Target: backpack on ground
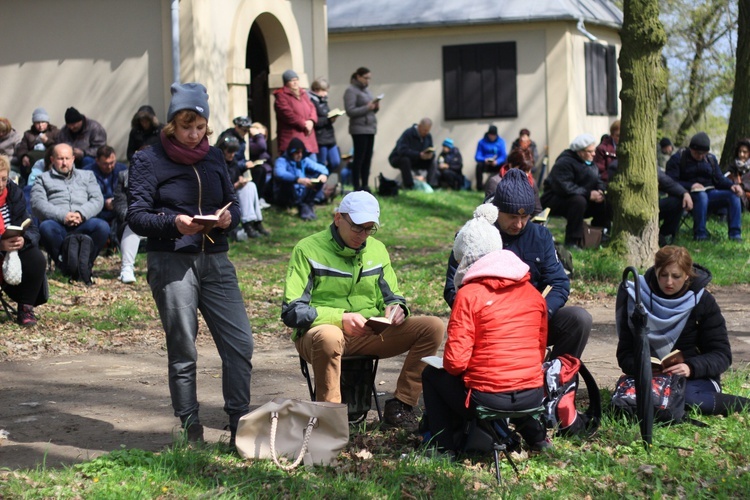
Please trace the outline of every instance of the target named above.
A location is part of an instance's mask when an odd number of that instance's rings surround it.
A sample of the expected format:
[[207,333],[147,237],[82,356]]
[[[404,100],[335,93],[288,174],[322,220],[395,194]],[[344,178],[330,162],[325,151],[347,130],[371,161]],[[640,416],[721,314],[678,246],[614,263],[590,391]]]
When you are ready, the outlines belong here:
[[562,265],[567,276],[572,277],[574,272],[574,268],[573,255],[563,244],[555,242],[554,245],[557,255],[558,259]]
[[381,196],[394,196],[398,195],[399,191],[398,182],[394,180],[386,178],[381,172],[378,178],[378,194]]
[[60,269],[64,275],[69,277],[70,281],[79,281],[87,285],[92,285],[92,270],[95,253],[94,242],[89,235],[72,233],[67,235],[63,241],[59,258]]
[[[654,410],[654,421],[669,423],[677,423],[687,420],[685,414],[685,401],[686,379],[683,375],[669,374],[657,374],[652,377],[651,390],[651,399]],[[615,412],[631,417],[636,417],[636,389],[634,376],[622,375],[618,380],[610,402]]]
[[[570,355],[566,354],[543,363],[545,396],[543,405],[545,410],[541,417],[542,421],[547,428],[555,428],[561,436],[571,436],[575,435],[588,436],[593,434],[598,429],[602,416],[601,400],[598,387],[593,377],[581,360]],[[576,406],[576,396],[579,385],[579,374],[583,379],[588,392],[589,406],[584,413],[579,412]]]

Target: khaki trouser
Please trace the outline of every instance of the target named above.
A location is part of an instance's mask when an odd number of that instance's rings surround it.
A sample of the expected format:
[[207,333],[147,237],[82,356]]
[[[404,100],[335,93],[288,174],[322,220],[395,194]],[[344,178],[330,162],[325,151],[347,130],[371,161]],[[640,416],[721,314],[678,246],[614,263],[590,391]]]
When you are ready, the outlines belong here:
[[409,351],[398,379],[394,396],[405,404],[416,406],[422,389],[421,374],[426,364],[420,361],[425,356],[435,355],[444,337],[445,325],[441,319],[433,316],[407,317],[401,325],[388,327],[381,335],[353,336],[345,335],[341,329],[332,325],[320,325],[310,329],[302,337],[295,341],[296,348],[302,357],[312,365],[314,375],[317,401],[341,403],[340,383],[341,363],[342,356],[365,355],[373,355],[383,359],[392,357]]

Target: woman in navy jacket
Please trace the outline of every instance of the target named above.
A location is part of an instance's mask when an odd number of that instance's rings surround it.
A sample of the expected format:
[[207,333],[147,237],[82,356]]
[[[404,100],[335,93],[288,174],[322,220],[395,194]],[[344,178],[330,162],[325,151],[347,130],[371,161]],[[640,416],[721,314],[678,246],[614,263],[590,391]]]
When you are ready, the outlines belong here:
[[[209,107],[205,86],[197,83],[172,84],[172,99],[168,113],[168,123],[162,131],[158,143],[136,153],[130,170],[127,221],[133,231],[148,238],[148,281],[166,333],[169,364],[169,385],[175,416],[179,416],[189,441],[203,441],[203,427],[200,423],[196,384],[197,352],[195,346],[200,311],[213,337],[222,360],[224,410],[228,414],[232,444],[240,417],[249,412],[251,364],[253,340],[245,305],[239,289],[235,270],[227,255],[228,245],[227,235],[240,221],[239,205],[220,150],[209,146],[207,137],[211,132],[208,127]],[[211,229],[195,220],[194,216],[216,214],[222,212]]]

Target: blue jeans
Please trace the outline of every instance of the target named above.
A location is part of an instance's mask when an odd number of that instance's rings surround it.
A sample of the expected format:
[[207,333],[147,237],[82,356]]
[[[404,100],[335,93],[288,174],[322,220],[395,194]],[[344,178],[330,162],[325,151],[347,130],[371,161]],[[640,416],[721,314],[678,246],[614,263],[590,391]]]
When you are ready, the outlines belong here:
[[110,233],[110,225],[105,221],[98,218],[92,218],[87,220],[78,226],[66,226],[54,220],[45,220],[39,225],[40,239],[43,246],[56,264],[60,262],[60,252],[64,238],[69,234],[75,233],[88,235],[92,238],[96,252],[92,256],[92,262],[105,246]]
[[319,146],[318,161],[322,164],[327,165],[329,172],[333,172],[337,171],[340,165],[341,161],[340,152],[338,146],[334,144],[333,146]]
[[224,401],[224,410],[228,415],[237,417],[249,412],[251,373],[252,369],[253,339],[250,325],[234,267],[228,258],[226,252],[210,254],[187,254],[172,252],[149,252],[147,277],[166,335],[168,355],[168,373],[170,393],[175,416],[182,417],[193,416],[192,421],[199,422],[196,378],[197,352],[195,343],[198,332],[198,310],[202,315],[211,333],[222,361],[222,386]]
[[706,226],[707,214],[711,211],[721,208],[726,208],[728,213],[728,233],[730,238],[735,239],[741,238],[741,199],[730,190],[720,189],[714,189],[706,191],[691,193],[693,204],[693,225],[694,239],[707,239],[709,235]]

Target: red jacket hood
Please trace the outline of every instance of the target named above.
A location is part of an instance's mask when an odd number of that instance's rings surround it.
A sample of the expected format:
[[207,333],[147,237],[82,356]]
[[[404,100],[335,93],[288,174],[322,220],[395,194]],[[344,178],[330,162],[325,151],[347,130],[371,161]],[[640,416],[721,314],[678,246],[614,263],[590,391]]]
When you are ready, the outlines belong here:
[[496,250],[484,256],[470,266],[463,280],[462,284],[464,285],[472,281],[481,280],[488,278],[504,279],[513,282],[517,282],[522,281],[525,276],[528,281],[529,266],[525,263],[514,253],[508,250]]

